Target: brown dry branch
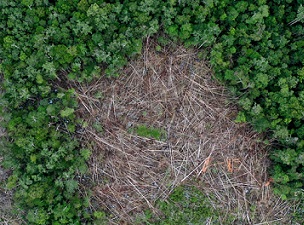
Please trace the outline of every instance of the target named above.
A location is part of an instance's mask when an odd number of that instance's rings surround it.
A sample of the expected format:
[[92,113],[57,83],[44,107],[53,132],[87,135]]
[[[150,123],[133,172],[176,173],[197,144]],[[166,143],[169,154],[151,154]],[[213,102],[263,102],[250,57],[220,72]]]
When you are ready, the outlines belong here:
[[[72,84],[78,95],[80,106],[77,114],[90,125],[80,137],[88,143],[94,143],[92,156],[89,163],[91,176],[94,183],[94,199],[112,214],[111,224],[132,224],[136,215],[146,208],[156,211],[153,207],[156,200],[166,198],[177,185],[189,182],[196,178],[201,189],[209,196],[213,196],[210,200],[215,208],[221,207],[226,213],[235,215],[242,224],[275,224],[270,221],[279,221],[282,225],[287,218],[288,205],[273,195],[268,185],[264,185],[270,179],[267,175],[268,162],[267,147],[262,143],[263,135],[257,134],[247,124],[237,124],[233,121],[237,113],[237,108],[232,102],[227,91],[212,78],[212,71],[207,62],[198,58],[197,54],[199,50],[190,50],[180,46],[173,49],[166,48],[161,52],[156,52],[152,41],[148,39],[141,58],[130,62],[121,72],[121,76],[117,78],[104,77],[92,83]],[[138,136],[134,130],[139,125],[144,125],[166,131],[165,137],[160,140]],[[93,129],[95,122],[103,125],[103,132]],[[99,92],[103,93],[101,99],[94,97]]]

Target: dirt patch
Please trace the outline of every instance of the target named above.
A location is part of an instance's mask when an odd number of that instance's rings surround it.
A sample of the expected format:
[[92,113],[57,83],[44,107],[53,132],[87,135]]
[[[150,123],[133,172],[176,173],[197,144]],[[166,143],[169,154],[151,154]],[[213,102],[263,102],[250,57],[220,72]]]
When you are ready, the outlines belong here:
[[[233,121],[237,113],[237,109],[227,91],[212,78],[212,71],[207,62],[199,58],[200,51],[186,49],[180,46],[164,48],[161,52],[155,51],[155,44],[148,39],[142,57],[130,62],[118,78],[103,77],[90,84],[74,84],[81,106],[77,114],[86,120],[89,125],[80,136],[87,143],[93,142],[93,154],[89,162],[92,181],[95,185],[93,198],[113,215],[112,224],[132,223],[136,214],[148,207],[154,211],[154,203],[159,199],[164,199],[178,185],[196,180],[196,184],[209,196],[214,207],[221,207],[227,214],[233,214],[240,220],[239,224],[250,224],[276,221],[282,224],[288,211],[288,205],[272,195],[270,189],[270,181],[266,171],[269,165],[267,157],[267,146],[263,144],[264,136],[256,133],[247,124],[237,124]],[[162,131],[166,134],[158,140],[153,138],[139,136],[134,130],[141,125]]]

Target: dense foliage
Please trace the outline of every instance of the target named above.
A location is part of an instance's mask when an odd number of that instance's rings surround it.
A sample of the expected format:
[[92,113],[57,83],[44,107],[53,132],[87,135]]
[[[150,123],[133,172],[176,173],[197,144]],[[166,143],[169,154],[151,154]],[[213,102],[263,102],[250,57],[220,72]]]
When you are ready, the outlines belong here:
[[[82,208],[86,207],[77,191],[76,171],[85,172],[85,161],[89,156],[89,150],[81,150],[80,145],[74,138],[77,122],[74,112],[77,108],[74,91],[55,88],[68,79],[75,79],[79,81],[90,80],[104,72],[109,75],[117,75],[117,69],[126,64],[128,58],[141,52],[143,38],[154,34],[161,29],[174,41],[182,41],[188,46],[194,46],[209,50],[209,57],[217,77],[227,83],[233,93],[239,96],[239,103],[242,110],[236,119],[241,122],[250,122],[260,131],[268,131],[277,141],[272,153],[273,165],[273,175],[276,185],[276,190],[282,197],[303,198],[304,172],[304,137],[303,114],[304,110],[303,23],[303,0],[250,0],[242,1],[220,0],[170,0],[166,1],[146,0],[128,0],[124,1],[112,0],[24,0],[20,1],[0,1],[0,70],[4,92],[1,101],[1,107],[6,124],[9,140],[1,150],[5,158],[5,166],[15,169],[7,184],[16,190],[15,194],[16,202],[28,211],[26,217],[30,224],[79,224],[85,216]],[[161,38],[159,42],[164,42],[165,38]]]

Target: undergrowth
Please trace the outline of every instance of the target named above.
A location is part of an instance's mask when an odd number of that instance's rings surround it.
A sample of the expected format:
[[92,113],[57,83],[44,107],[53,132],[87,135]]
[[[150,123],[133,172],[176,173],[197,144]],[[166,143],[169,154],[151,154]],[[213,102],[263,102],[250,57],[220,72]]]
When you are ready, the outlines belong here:
[[139,125],[135,128],[130,130],[139,136],[149,138],[153,138],[157,140],[161,140],[165,138],[165,132],[164,130],[152,127],[149,127],[145,125]]
[[[207,224],[212,222],[212,224],[220,224],[219,219],[219,211],[215,210],[209,203],[208,199],[201,191],[194,187],[184,186],[179,186],[170,194],[169,198],[165,201],[157,201],[156,208],[160,211],[160,215],[157,217],[150,211],[145,211],[145,218],[139,218],[138,224],[152,224],[156,225],[177,224]],[[227,220],[227,224],[231,223]]]

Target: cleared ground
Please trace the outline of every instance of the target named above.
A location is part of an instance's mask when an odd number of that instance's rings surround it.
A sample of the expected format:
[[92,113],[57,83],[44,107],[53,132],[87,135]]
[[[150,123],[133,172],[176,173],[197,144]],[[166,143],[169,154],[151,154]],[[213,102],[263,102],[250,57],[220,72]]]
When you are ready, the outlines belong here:
[[[87,129],[79,130],[79,137],[94,149],[89,163],[90,175],[82,177],[83,183],[93,182],[93,192],[92,209],[101,207],[112,214],[110,224],[132,224],[136,216],[149,207],[157,214],[158,210],[153,207],[158,199],[165,199],[175,187],[181,184],[190,184],[198,186],[210,199],[212,206],[222,211],[224,222],[226,216],[235,216],[235,224],[290,224],[290,206],[271,193],[271,180],[266,173],[270,165],[267,152],[269,148],[264,142],[264,135],[255,133],[248,124],[236,124],[234,120],[237,114],[237,108],[227,90],[212,78],[212,69],[203,58],[204,52],[173,45],[156,51],[155,43],[148,39],[144,48],[142,56],[128,64],[121,72],[121,76],[117,78],[102,77],[94,82],[86,84],[74,83],[70,86],[76,89],[80,104],[77,114],[88,123]],[[137,128],[142,126],[160,131],[158,138],[144,137],[136,132]]]

